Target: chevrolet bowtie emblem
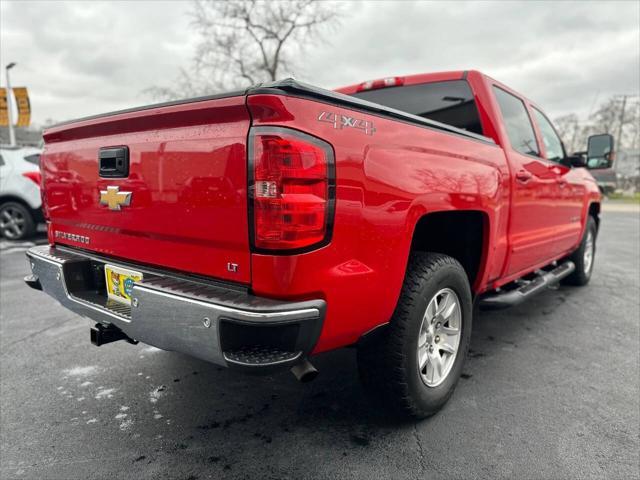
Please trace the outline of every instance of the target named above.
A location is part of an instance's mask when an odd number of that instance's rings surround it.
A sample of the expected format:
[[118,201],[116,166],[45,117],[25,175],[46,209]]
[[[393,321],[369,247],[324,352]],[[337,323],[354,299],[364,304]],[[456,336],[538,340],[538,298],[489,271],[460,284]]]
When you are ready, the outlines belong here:
[[132,192],[119,192],[119,186],[107,186],[107,190],[100,190],[100,205],[106,205],[111,210],[120,211],[122,206],[129,206],[131,201]]

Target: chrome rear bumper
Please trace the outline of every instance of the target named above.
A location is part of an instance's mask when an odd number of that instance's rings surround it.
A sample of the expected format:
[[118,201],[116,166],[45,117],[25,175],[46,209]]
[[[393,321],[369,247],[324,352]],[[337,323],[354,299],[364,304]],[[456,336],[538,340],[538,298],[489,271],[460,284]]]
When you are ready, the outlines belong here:
[[325,301],[284,302],[254,296],[244,291],[213,284],[199,279],[189,279],[158,271],[149,272],[137,265],[135,269],[144,273],[144,281],[133,284],[132,307],[108,299],[100,278],[104,276],[104,262],[120,263],[84,252],[39,245],[26,251],[32,274],[24,280],[33,288],[40,288],[70,310],[104,325],[115,326],[131,338],[163,349],[181,352],[219,365],[247,367],[253,370],[295,364],[311,352],[320,334],[325,310]]

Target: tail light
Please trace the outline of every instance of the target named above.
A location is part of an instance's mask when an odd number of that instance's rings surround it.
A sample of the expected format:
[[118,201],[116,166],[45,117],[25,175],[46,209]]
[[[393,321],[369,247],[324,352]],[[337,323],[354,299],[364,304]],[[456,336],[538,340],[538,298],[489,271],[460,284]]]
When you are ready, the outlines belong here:
[[38,171],[33,171],[31,172],[26,172],[22,173],[23,176],[31,180],[39,186],[41,185],[41,173]]
[[310,250],[326,244],[330,239],[335,198],[335,171],[333,150],[329,144],[314,137],[289,129],[273,127],[259,127],[251,129],[249,156],[249,187],[250,217],[253,246],[255,250],[276,251],[292,253]]

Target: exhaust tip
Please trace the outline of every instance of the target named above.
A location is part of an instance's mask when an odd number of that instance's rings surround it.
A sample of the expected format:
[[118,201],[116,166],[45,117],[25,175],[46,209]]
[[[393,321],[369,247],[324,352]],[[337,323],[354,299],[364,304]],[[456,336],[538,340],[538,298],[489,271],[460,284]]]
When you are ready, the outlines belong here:
[[302,383],[307,383],[313,380],[317,377],[319,372],[317,370],[306,358],[303,361],[295,365],[291,369],[291,371],[298,381]]

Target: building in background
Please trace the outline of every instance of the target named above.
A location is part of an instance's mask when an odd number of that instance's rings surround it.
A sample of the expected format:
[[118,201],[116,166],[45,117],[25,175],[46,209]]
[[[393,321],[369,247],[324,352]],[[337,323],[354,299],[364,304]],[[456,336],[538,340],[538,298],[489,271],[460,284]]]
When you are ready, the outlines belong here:
[[620,151],[616,155],[616,159],[614,163],[614,168],[617,178],[617,189],[626,194],[634,194],[640,192],[640,149],[629,149]]
[[[43,146],[42,129],[33,127],[25,128],[16,127],[14,130],[15,132],[17,146],[29,146],[41,148]],[[9,133],[8,128],[0,128],[0,144],[9,145]]]

